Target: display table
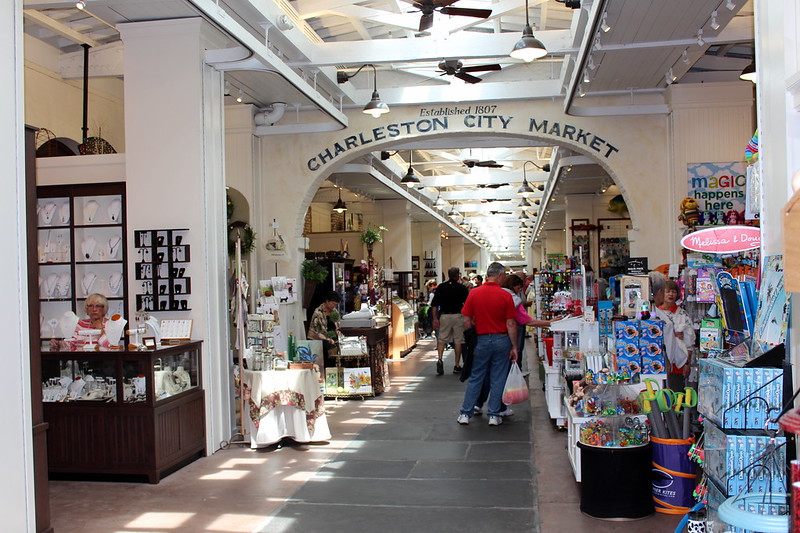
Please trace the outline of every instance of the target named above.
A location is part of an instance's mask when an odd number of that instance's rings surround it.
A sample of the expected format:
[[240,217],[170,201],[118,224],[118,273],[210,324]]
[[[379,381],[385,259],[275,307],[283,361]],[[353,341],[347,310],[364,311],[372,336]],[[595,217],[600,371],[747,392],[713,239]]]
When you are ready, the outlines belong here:
[[366,337],[369,354],[369,365],[371,372],[373,393],[376,395],[382,393],[389,384],[389,376],[386,361],[389,345],[389,324],[370,328],[341,328],[341,333],[346,336],[362,336]]
[[248,430],[251,437],[251,449],[270,445],[280,441],[283,437],[289,437],[298,442],[313,442],[326,441],[331,438],[324,407],[324,398],[321,392],[318,371],[312,369],[255,371],[244,370],[242,381],[248,409]]

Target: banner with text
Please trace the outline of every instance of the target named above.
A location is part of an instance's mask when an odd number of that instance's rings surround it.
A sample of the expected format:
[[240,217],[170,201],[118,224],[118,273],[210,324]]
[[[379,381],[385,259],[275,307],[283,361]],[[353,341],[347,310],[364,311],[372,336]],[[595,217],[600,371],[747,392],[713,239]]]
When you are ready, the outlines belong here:
[[727,163],[697,163],[688,165],[688,196],[694,198],[697,202],[700,215],[699,225],[735,225],[744,222],[745,201],[747,181],[746,174],[746,164],[742,162],[729,162]]

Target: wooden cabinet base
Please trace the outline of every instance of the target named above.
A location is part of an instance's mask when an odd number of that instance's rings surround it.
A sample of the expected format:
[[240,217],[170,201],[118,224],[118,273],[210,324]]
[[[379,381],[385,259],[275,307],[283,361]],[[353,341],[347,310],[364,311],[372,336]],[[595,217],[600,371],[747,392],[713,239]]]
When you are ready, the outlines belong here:
[[143,405],[106,403],[94,404],[89,402],[45,403],[44,408],[45,421],[49,424],[48,439],[48,466],[51,479],[109,479],[115,476],[145,479],[151,483],[157,483],[166,475],[197,459],[206,455],[204,390],[196,389],[182,393],[153,407]]

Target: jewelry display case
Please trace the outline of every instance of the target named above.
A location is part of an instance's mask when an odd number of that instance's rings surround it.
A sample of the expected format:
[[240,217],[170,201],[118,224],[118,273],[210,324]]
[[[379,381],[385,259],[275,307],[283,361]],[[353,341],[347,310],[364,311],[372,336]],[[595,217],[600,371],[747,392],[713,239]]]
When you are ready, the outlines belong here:
[[70,352],[42,352],[42,382],[45,421],[49,424],[48,447],[48,461],[51,478],[64,476],[88,478],[111,474],[116,475],[145,476],[150,483],[157,483],[165,475],[205,455],[205,412],[201,370],[201,341],[196,341],[150,351]]
[[136,230],[133,235],[138,255],[136,266],[135,279],[140,281],[141,292],[136,295],[136,308],[145,311],[188,311],[191,292],[191,278],[185,274],[191,260],[190,253],[190,246],[186,241],[188,229],[162,229],[158,230]]
[[62,185],[37,187],[37,252],[39,275],[40,335],[42,341],[53,338],[62,339],[73,332],[63,332],[60,323],[65,313],[72,311],[80,317],[85,316],[84,301],[91,293],[100,293],[108,299],[109,305],[107,316],[118,314],[124,316],[127,311],[127,277],[125,183],[100,183],[93,184]]

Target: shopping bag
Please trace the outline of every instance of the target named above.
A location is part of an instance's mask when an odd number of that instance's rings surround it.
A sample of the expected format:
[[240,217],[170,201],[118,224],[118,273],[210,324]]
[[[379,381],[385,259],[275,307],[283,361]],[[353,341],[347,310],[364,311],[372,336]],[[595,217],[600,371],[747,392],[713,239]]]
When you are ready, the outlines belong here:
[[502,398],[503,404],[514,404],[521,403],[527,400],[529,395],[528,386],[526,383],[519,367],[514,361],[511,366],[505,385]]

